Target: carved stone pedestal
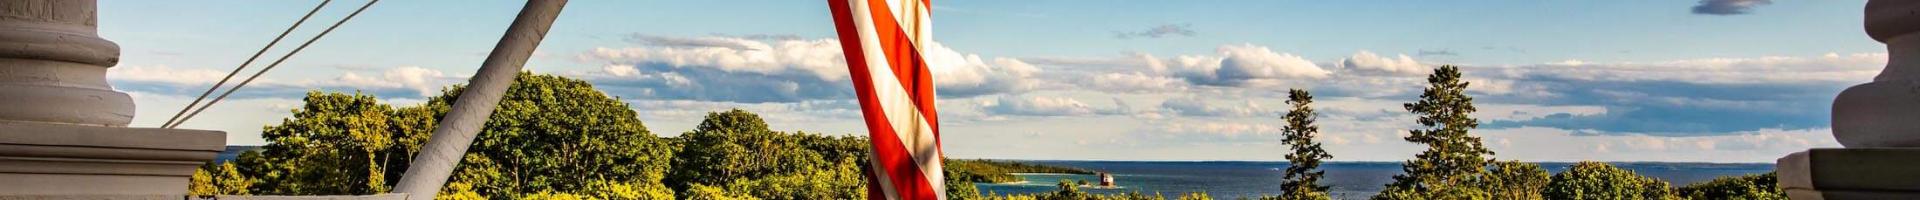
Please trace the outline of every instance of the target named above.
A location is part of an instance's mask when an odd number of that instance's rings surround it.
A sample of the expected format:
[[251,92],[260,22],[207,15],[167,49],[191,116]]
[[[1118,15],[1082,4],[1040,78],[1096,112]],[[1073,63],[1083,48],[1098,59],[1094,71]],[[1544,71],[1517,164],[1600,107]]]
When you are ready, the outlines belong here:
[[216,131],[144,128],[99,127],[95,126],[0,122],[0,187],[0,194],[9,195],[140,194],[185,194],[187,182],[197,167],[214,158],[224,147],[224,134]]
[[1920,166],[1920,148],[1820,148],[1791,154],[1778,160],[1776,166],[1779,184],[1793,200],[1841,199],[1920,199]]

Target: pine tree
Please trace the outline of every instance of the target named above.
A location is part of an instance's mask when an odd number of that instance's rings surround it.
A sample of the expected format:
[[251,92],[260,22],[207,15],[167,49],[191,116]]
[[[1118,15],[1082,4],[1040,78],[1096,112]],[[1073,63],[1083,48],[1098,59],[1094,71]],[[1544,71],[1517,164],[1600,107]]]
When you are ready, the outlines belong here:
[[1317,182],[1324,176],[1324,171],[1317,169],[1323,160],[1333,157],[1321,148],[1321,144],[1313,140],[1318,135],[1318,127],[1313,124],[1315,120],[1315,111],[1309,106],[1312,101],[1312,95],[1305,90],[1291,89],[1288,96],[1292,109],[1283,116],[1286,122],[1283,142],[1290,146],[1292,152],[1286,156],[1289,162],[1289,166],[1286,170],[1282,187],[1281,199],[1297,200],[1308,199],[1331,199],[1327,192],[1328,186],[1321,185]]
[[1484,147],[1480,138],[1470,135],[1468,131],[1478,126],[1478,121],[1469,115],[1476,110],[1472,103],[1473,98],[1464,93],[1470,83],[1462,81],[1458,67],[1449,65],[1439,67],[1427,79],[1429,86],[1422,93],[1419,101],[1402,105],[1406,110],[1418,115],[1417,122],[1428,129],[1409,131],[1410,135],[1403,139],[1407,141],[1426,145],[1427,149],[1403,164],[1404,174],[1394,176],[1394,181],[1375,199],[1395,199],[1403,197],[1417,197],[1421,194],[1436,195],[1464,195],[1443,198],[1464,197],[1474,197],[1487,194],[1484,190],[1472,186],[1479,175],[1485,172],[1493,152]]

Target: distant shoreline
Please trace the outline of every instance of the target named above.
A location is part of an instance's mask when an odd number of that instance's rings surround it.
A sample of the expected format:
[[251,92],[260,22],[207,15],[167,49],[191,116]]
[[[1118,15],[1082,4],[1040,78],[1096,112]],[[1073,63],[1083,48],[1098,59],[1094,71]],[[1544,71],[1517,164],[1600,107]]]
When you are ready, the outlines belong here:
[[[1247,161],[1225,160],[1083,160],[1061,159],[1002,159],[980,158],[967,158],[973,160],[1009,161],[1018,162],[1124,162],[1147,163],[1286,163],[1286,161]],[[1768,165],[1777,164],[1770,162],[1716,162],[1694,161],[1598,161],[1611,164],[1707,164],[1730,165],[1766,164]],[[1366,164],[1400,164],[1405,161],[1327,161],[1323,163]],[[1573,164],[1581,161],[1520,161],[1527,163],[1552,164]]]
[[1065,173],[1030,173],[1020,172],[1016,172],[1014,173],[1009,173],[1007,174],[1018,175],[1084,175],[1086,174]]

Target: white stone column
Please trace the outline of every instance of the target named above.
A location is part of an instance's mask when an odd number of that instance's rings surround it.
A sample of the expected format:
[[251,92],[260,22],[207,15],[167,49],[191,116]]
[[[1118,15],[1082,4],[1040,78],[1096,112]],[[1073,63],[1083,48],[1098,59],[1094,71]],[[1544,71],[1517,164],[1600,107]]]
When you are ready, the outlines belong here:
[[1794,199],[1920,199],[1920,0],[1870,0],[1864,8],[1866,33],[1872,38],[1887,45],[1889,57],[1888,65],[1870,82],[1850,87],[1839,94],[1834,101],[1831,124],[1834,137],[1846,148],[1820,148],[1791,154],[1778,160],[1779,185]]
[[105,71],[118,62],[119,46],[96,35],[96,0],[0,0],[0,199],[30,195],[90,196],[101,195],[183,195],[194,168],[213,158],[224,147],[224,133],[215,131],[126,127],[134,116],[134,106],[128,94],[113,91],[106,81]]
[[105,80],[106,69],[116,64],[119,57],[119,46],[96,35],[95,1],[31,1],[9,0],[0,2],[0,95],[0,116],[0,120],[108,126],[127,126],[134,114],[133,103],[128,95],[112,90]]

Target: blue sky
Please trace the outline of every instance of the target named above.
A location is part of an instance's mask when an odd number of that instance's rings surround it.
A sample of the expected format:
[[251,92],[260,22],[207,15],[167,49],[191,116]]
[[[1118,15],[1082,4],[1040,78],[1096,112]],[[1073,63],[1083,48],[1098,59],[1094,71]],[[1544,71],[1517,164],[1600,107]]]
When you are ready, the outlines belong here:
[[[1861,31],[1861,0],[1811,1],[1723,0],[1695,1],[935,1],[935,56],[946,149],[951,157],[976,158],[1131,160],[1280,160],[1279,120],[1286,88],[1307,88],[1318,94],[1324,138],[1336,160],[1392,161],[1410,158],[1420,147],[1399,140],[1415,124],[1398,105],[1416,98],[1424,73],[1439,64],[1462,65],[1474,87],[1484,125],[1476,131],[1504,159],[1543,161],[1603,160],[1623,161],[1765,162],[1801,148],[1837,146],[1829,135],[1827,108],[1837,90],[1869,80],[1885,63],[1885,50]],[[690,129],[705,112],[739,107],[764,114],[776,129],[839,134],[863,134],[828,13],[819,1],[572,1],[527,68],[531,71],[585,79],[631,103],[654,133],[671,136]],[[501,1],[383,1],[244,91],[183,127],[228,131],[231,144],[262,144],[258,128],[288,116],[306,90],[364,91],[396,104],[413,104],[442,87],[463,81],[477,66],[521,4]],[[318,2],[266,1],[212,1],[193,3],[113,0],[101,2],[100,35],[122,45],[123,62],[109,73],[117,89],[134,94],[140,109],[134,126],[155,126]],[[365,1],[335,1],[274,52],[283,52]]]

